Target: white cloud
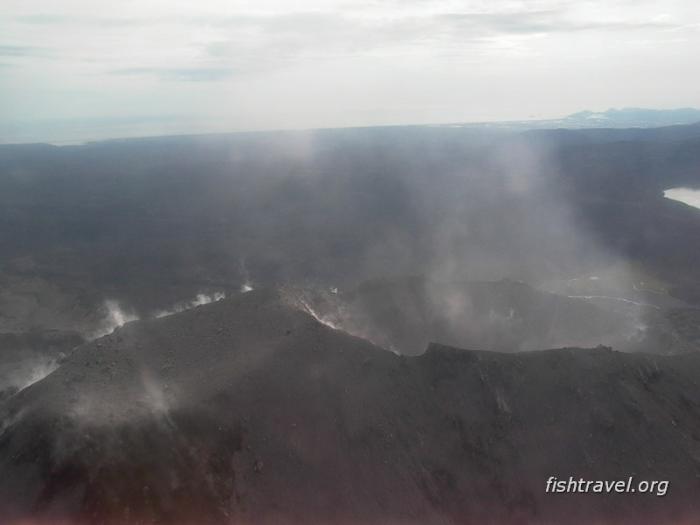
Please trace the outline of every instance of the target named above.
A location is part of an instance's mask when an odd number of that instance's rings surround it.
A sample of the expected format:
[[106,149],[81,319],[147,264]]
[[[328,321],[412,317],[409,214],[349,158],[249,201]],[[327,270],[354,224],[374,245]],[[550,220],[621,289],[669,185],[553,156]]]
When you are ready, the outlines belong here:
[[691,1],[455,1],[287,0],[225,1],[154,0],[103,2],[84,0],[4,0],[0,20],[0,95],[5,101],[0,118],[7,121],[83,117],[188,115],[191,127],[196,120],[223,129],[282,128],[455,121],[555,116],[585,108],[599,109],[625,105],[670,107],[700,105],[700,76],[695,65],[700,38],[700,5]]

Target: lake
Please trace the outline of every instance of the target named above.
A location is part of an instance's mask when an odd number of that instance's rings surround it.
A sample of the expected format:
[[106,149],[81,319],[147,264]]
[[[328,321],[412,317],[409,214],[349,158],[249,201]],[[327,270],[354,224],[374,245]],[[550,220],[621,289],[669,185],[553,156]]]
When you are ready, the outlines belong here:
[[682,187],[678,188],[673,188],[664,191],[664,197],[674,200],[682,202],[686,204],[700,209],[700,189],[694,189]]

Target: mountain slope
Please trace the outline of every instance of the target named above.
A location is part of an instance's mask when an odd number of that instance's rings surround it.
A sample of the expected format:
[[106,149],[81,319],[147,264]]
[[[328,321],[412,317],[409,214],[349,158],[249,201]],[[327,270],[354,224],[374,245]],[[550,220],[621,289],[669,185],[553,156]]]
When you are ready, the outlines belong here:
[[[255,523],[495,523],[671,523],[700,514],[696,501],[700,463],[700,355],[665,357],[623,354],[604,350],[567,349],[511,354],[460,350],[434,345],[420,357],[401,357],[319,323],[275,292],[257,291],[156,320],[128,324],[113,334],[80,347],[55,372],[0,404],[2,428],[0,435],[0,512],[4,524],[31,517],[34,523],[184,524]],[[670,480],[670,491],[664,498],[651,495],[555,495],[543,493],[547,477],[598,479]]]

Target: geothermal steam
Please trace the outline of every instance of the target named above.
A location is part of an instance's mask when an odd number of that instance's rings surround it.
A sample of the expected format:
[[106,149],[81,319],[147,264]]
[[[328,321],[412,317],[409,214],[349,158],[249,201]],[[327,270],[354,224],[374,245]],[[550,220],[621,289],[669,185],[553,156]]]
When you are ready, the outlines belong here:
[[171,315],[197,307],[224,299],[227,295],[223,292],[216,292],[212,294],[207,294],[201,293],[197,294],[195,298],[191,300],[178,303],[166,310],[161,310],[155,313],[153,317],[160,318]]

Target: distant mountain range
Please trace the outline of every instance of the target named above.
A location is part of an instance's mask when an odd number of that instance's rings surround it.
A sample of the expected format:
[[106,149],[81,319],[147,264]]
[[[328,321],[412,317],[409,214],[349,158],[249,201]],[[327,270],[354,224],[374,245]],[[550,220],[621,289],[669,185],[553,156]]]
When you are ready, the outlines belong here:
[[[232,133],[230,126],[224,121],[213,119],[205,120],[182,116],[169,115],[161,117],[146,116],[142,117],[112,117],[85,119],[53,119],[0,122],[0,144],[47,143],[58,145],[76,145],[88,142],[123,138],[218,134]],[[500,131],[520,131],[536,129],[648,128],[700,123],[700,109],[690,108],[668,109],[627,108],[617,109],[612,108],[601,112],[585,110],[557,119],[481,122],[457,122],[441,124],[420,124],[404,126],[370,126],[374,128],[403,128],[428,127],[474,128],[481,132],[485,129]]]
[[684,108],[665,110],[658,110],[642,108],[625,108],[619,109],[611,108],[604,112],[582,111],[568,116],[563,121],[574,127],[651,127],[690,124],[700,122],[700,110],[693,108]]
[[559,119],[554,119],[475,123],[451,124],[461,127],[488,127],[507,130],[546,129],[619,128],[648,128],[692,124],[700,122],[700,109],[691,108],[665,109],[631,108],[612,108],[601,112],[586,110],[575,113]]

